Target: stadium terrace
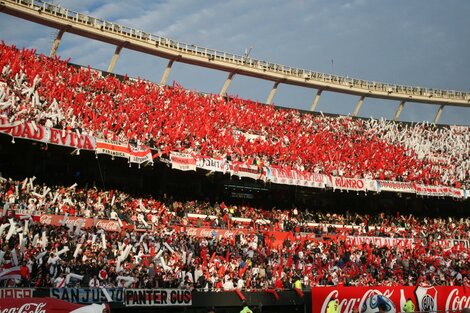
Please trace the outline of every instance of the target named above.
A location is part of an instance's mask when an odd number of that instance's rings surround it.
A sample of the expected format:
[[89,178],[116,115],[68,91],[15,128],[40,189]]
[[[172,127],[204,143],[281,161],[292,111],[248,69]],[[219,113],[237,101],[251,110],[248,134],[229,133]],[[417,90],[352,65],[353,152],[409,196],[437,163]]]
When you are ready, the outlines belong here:
[[[93,145],[88,136],[98,137],[109,152],[109,140],[120,142],[113,151],[125,148],[130,144],[140,147],[148,147],[154,151],[152,157],[169,157],[171,152],[228,159],[255,175],[267,166],[288,170],[339,177],[406,182],[428,186],[445,186],[465,189],[468,185],[470,164],[468,156],[470,133],[468,127],[437,127],[433,124],[404,125],[383,120],[365,120],[342,116],[330,117],[320,115],[302,114],[294,110],[280,110],[246,100],[201,94],[185,90],[179,86],[160,86],[144,81],[126,79],[120,80],[114,76],[103,76],[97,71],[69,66],[65,61],[35,55],[32,50],[20,50],[2,44],[0,69],[2,74],[1,98],[2,129],[11,134],[20,132],[28,137],[39,136],[38,126],[49,128],[48,142],[62,144],[69,142],[71,146],[88,149]],[[138,162],[151,161],[148,156],[135,154]],[[62,129],[62,136],[58,136],[57,129]],[[31,122],[30,126],[19,126]]]

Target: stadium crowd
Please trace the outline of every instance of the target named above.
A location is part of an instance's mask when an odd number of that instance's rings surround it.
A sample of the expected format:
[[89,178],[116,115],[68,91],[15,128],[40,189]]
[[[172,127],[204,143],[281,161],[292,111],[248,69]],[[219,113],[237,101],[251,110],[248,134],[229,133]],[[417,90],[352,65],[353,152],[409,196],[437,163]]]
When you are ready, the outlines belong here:
[[1,43],[0,48],[0,114],[12,124],[28,121],[51,127],[90,134],[102,138],[112,138],[124,142],[131,141],[149,146],[158,151],[161,156],[168,156],[171,150],[217,157],[227,157],[234,161],[241,161],[261,165],[275,165],[337,176],[414,182],[429,185],[442,185],[469,188],[470,168],[470,132],[468,127],[440,127],[427,123],[408,125],[382,120],[368,119],[364,120],[343,116],[334,117],[301,113],[295,110],[279,109],[247,100],[203,94],[186,90],[177,85],[171,86],[161,86],[139,79],[120,78],[87,68],[78,68],[56,58],[37,56],[34,50],[20,49]]
[[[201,203],[195,201],[181,202],[170,199],[138,198],[116,190],[100,191],[95,188],[83,189],[76,186],[49,186],[35,183],[34,177],[20,181],[2,179],[0,186],[0,204],[3,210],[0,232],[0,283],[4,285],[47,287],[81,286],[98,287],[136,287],[149,288],[162,287],[195,288],[215,290],[289,288],[301,284],[305,288],[322,285],[470,285],[470,248],[461,245],[445,248],[439,243],[441,239],[470,239],[470,219],[433,219],[410,216],[379,214],[375,217],[357,214],[325,214],[294,209],[265,211],[249,207],[239,209],[232,205]],[[265,228],[227,237],[212,236],[201,238],[186,232],[191,212],[203,215],[209,213],[222,222],[218,225],[211,223],[210,227],[245,227],[241,224],[223,223],[224,217],[262,218],[270,221]],[[38,214],[64,214],[122,220],[134,225],[144,221],[154,227],[151,231],[138,231],[123,227],[120,232],[112,232],[94,227],[84,229],[76,225],[44,225],[29,218]],[[320,232],[344,232],[349,235],[392,236],[406,236],[416,239],[415,244],[403,245],[352,243],[339,236],[324,241],[321,237],[307,236],[297,227],[307,220],[318,223]],[[268,230],[291,231],[292,235],[277,245]],[[2,273],[18,265],[21,279],[8,279]],[[322,227],[327,223],[343,225],[339,229]],[[15,212],[21,211],[25,216],[13,218]],[[289,221],[290,229],[284,229],[286,224],[278,221]]]

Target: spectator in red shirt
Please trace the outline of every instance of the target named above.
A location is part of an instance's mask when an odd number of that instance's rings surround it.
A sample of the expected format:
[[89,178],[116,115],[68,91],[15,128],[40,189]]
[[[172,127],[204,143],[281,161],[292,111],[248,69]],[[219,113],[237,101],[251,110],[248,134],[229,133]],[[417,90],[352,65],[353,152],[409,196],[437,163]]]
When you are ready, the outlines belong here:
[[23,261],[21,267],[20,265],[20,270],[21,280],[20,287],[30,287],[31,283],[31,279],[30,270],[26,263],[26,262]]

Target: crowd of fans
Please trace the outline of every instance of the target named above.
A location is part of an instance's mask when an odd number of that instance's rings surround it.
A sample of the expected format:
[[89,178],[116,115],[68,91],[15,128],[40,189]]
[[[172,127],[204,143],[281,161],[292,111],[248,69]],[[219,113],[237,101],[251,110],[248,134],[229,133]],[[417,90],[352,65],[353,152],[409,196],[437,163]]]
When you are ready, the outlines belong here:
[[[20,265],[22,280],[3,279],[0,270],[0,283],[4,285],[47,287],[81,286],[98,287],[128,287],[151,288],[162,287],[195,288],[214,290],[290,288],[300,282],[304,288],[321,285],[470,285],[470,248],[461,245],[445,248],[440,243],[440,239],[455,239],[470,240],[470,219],[433,219],[410,216],[381,214],[370,216],[353,213],[329,214],[299,210],[263,210],[247,206],[237,207],[232,205],[203,203],[195,201],[179,202],[167,197],[162,199],[138,198],[116,190],[102,191],[95,188],[83,189],[76,186],[48,186],[36,183],[34,177],[20,181],[2,179],[0,185],[0,205],[4,209],[0,226],[0,264],[3,271]],[[141,232],[122,228],[121,232],[109,232],[93,227],[87,229],[76,226],[44,225],[29,218],[38,214],[66,214],[87,217],[97,216],[104,219],[121,219],[132,225],[144,221],[154,227],[151,231]],[[200,238],[185,231],[189,226],[191,214],[213,216],[221,223],[210,227],[245,227],[241,224],[230,223],[231,218],[262,219],[268,221],[262,228],[234,236]],[[405,246],[397,245],[354,244],[339,237],[328,240],[313,236],[305,237],[299,226],[307,221],[316,223],[320,232],[341,232],[345,235],[394,236],[418,239],[414,244]],[[277,245],[269,231],[289,231],[294,234]],[[22,218],[7,218],[20,211],[27,215]],[[213,219],[195,219],[196,227],[202,226],[200,222]],[[323,229],[328,223],[342,226]],[[284,228],[288,223],[292,229]]]
[[[215,290],[287,288],[300,284],[305,288],[320,285],[470,285],[470,251],[468,244],[443,247],[439,241],[453,239],[470,240],[470,219],[443,218],[423,218],[411,215],[367,215],[349,212],[343,214],[323,213],[311,209],[266,210],[248,205],[234,206],[223,202],[177,201],[169,197],[136,197],[118,190],[103,190],[73,186],[50,186],[36,183],[34,177],[18,181],[0,179],[0,204],[3,209],[0,228],[0,285],[8,286],[64,287],[69,286],[154,288],[159,287],[195,288]],[[175,151],[219,157],[261,165],[275,165],[337,176],[355,177],[468,187],[470,176],[470,132],[468,127],[440,127],[426,123],[410,125],[380,120],[305,114],[294,110],[280,109],[237,98],[229,98],[187,91],[179,86],[161,86],[142,80],[104,76],[98,71],[70,66],[67,62],[36,55],[34,50],[20,50],[2,43],[0,47],[0,115],[12,125],[28,122],[96,136],[147,145],[164,157]],[[52,214],[116,220],[126,225],[151,225],[151,231],[138,231],[123,227],[120,232],[66,225],[45,225],[33,220],[32,216]],[[345,236],[371,236],[415,239],[410,245],[352,244]],[[200,238],[186,231],[190,227],[250,230],[227,238],[215,236]],[[8,279],[4,273],[18,265],[22,279]],[[272,231],[292,233],[282,243],[276,243]],[[22,217],[13,217],[15,212],[24,212]],[[321,236],[333,235],[328,241]]]
[[27,121],[47,126],[85,133],[96,136],[134,142],[147,145],[158,151],[161,156],[168,156],[170,151],[181,151],[215,157],[227,157],[234,161],[252,162],[259,165],[273,165],[338,176],[415,182],[430,185],[445,185],[465,188],[469,186],[470,170],[470,132],[468,127],[440,127],[427,123],[408,125],[382,120],[369,119],[365,120],[342,116],[334,117],[301,113],[296,110],[280,109],[237,98],[230,98],[203,94],[186,90],[177,85],[171,86],[161,86],[142,80],[104,76],[98,71],[70,66],[67,62],[36,55],[34,50],[20,50],[2,43],[0,47],[0,114],[8,119],[11,124]]

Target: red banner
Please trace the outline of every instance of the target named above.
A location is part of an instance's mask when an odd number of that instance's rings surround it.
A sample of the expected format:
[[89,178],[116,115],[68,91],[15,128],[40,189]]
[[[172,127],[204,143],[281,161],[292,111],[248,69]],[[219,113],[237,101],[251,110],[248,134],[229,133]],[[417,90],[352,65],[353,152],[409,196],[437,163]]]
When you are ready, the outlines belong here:
[[[120,232],[121,228],[117,220],[110,220],[98,219],[95,226],[94,222],[94,219],[90,218],[84,218],[80,217],[68,216],[65,222],[66,225],[70,225],[77,226],[81,224],[81,227],[85,229],[90,228],[94,226],[103,230],[108,231]],[[59,226],[64,224],[64,215],[57,215],[45,214],[40,217],[40,223],[43,224],[50,225]]]
[[230,238],[235,236],[238,234],[245,234],[253,233],[248,230],[244,229],[235,229],[231,230],[225,229],[201,228],[189,227],[185,228],[177,226],[175,229],[177,232],[186,231],[187,235],[191,236],[211,238],[213,237],[224,238]]
[[466,287],[448,286],[425,287],[405,286],[385,287],[381,285],[376,287],[316,287],[312,288],[312,313],[322,313],[326,312],[327,304],[331,299],[336,298],[339,302],[339,313],[352,313],[355,308],[360,311],[366,300],[373,295],[383,295],[389,298],[395,305],[397,312],[401,312],[404,305],[407,299],[410,297],[416,306],[416,311],[461,311],[463,308],[470,307],[470,288]]
[[244,177],[251,178],[255,180],[261,179],[262,175],[262,173],[258,167],[259,166],[251,165],[246,163],[240,162],[232,162],[229,167],[231,175],[234,175],[240,177]]
[[172,169],[177,169],[183,171],[196,171],[196,158],[188,154],[186,154],[175,152],[171,152],[170,154],[170,158],[172,166]]
[[346,239],[348,243],[357,246],[361,246],[366,243],[368,244],[371,243],[377,246],[381,247],[383,246],[394,247],[394,246],[402,248],[412,248],[416,241],[412,238],[398,238],[384,237],[362,236],[347,236]]

